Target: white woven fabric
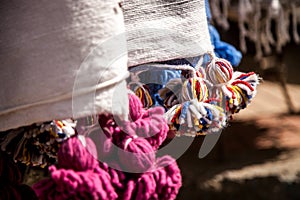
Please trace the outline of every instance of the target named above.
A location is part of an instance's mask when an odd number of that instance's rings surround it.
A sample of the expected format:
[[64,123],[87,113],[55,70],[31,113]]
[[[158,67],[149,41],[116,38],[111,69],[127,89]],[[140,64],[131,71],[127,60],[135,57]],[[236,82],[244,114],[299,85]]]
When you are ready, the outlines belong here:
[[[44,121],[74,117],[81,117],[97,113],[107,112],[122,116],[127,116],[128,110],[128,98],[126,92],[125,76],[127,72],[127,67],[146,63],[201,55],[211,48],[205,13],[204,0],[167,1],[159,0],[127,1],[120,3],[116,0],[103,1],[99,0],[57,0],[47,1],[27,0],[25,1],[5,1],[0,4],[0,59],[1,63],[0,74],[0,83],[2,87],[0,91],[0,131]],[[86,58],[97,45],[99,47],[89,55],[97,55]]]
[[[97,49],[92,53],[98,54],[98,60],[93,60],[88,64],[81,65],[86,57],[97,45],[111,37],[124,32],[124,21],[122,11],[117,1],[81,0],[76,1],[66,0],[39,1],[34,0],[24,1],[5,1],[1,3],[0,8],[1,23],[0,28],[0,59],[1,63],[0,74],[0,83],[1,87],[0,94],[0,131],[49,120],[90,115],[91,113],[112,112],[112,99],[116,84],[121,83],[119,90],[126,91],[126,84],[123,80],[127,72],[127,59],[126,55],[117,62],[112,62],[108,69],[106,65],[112,61],[115,49],[109,49],[107,44]],[[118,109],[114,108],[115,114],[126,115],[128,108],[127,95],[118,95]],[[124,36],[122,41],[119,37],[118,48],[126,52],[126,40]],[[108,85],[96,91],[97,83],[106,83],[108,81]],[[79,96],[75,98],[75,108],[72,109],[72,99],[73,95]],[[77,90],[72,92],[75,85]]]
[[122,5],[124,16],[127,35],[129,63],[129,66],[133,66],[145,63],[169,60],[179,58],[186,58],[201,55],[212,49],[209,35],[205,10],[205,0],[174,0],[170,1],[162,0],[133,0],[123,1]]

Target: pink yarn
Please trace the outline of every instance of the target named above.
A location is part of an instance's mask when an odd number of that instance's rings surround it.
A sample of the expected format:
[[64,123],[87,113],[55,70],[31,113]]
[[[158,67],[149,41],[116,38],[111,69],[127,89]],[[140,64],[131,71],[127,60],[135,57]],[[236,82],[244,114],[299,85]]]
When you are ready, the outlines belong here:
[[129,114],[130,118],[132,121],[136,121],[145,111],[143,108],[142,102],[140,100],[136,95],[130,94],[128,95],[129,99]]
[[136,185],[135,198],[136,200],[141,199],[152,199],[158,194],[155,194],[156,188],[158,183],[160,182],[156,182],[152,173],[144,173],[138,179]]
[[121,193],[125,188],[126,181],[126,177],[124,173],[121,171],[116,169],[119,169],[119,167],[117,163],[110,163],[109,167],[108,164],[103,162],[100,162],[99,164],[100,168],[107,172],[110,175],[111,179],[111,183],[112,185],[118,193]]
[[127,170],[133,172],[139,173],[147,171],[148,169],[152,167],[155,161],[155,152],[154,152],[152,147],[149,142],[145,139],[143,138],[138,138],[130,137],[126,136],[122,141],[120,145],[120,149],[118,150],[118,154],[120,162],[125,168]]
[[[118,199],[122,200],[141,199],[175,199],[181,184],[181,178],[180,171],[174,159],[168,156],[165,156],[156,160],[155,157],[155,152],[166,138],[168,130],[168,126],[163,116],[164,112],[163,108],[159,107],[151,108],[147,110],[143,108],[139,98],[134,95],[129,95],[129,102],[130,110],[129,115],[131,122],[120,122],[117,125],[111,116],[99,115],[99,123],[103,130],[106,138],[104,144],[108,139],[110,144],[115,143],[119,148],[117,151],[118,159],[108,165],[105,163],[100,163],[100,167],[111,176],[111,183],[119,195]],[[139,172],[139,174],[129,173],[124,173],[116,169],[122,169],[122,167],[132,172]],[[112,152],[114,148],[107,148]],[[118,160],[121,163],[117,164]]]
[[101,142],[100,152],[99,153],[101,158],[106,158],[109,156],[113,155],[113,143],[119,147],[118,152],[118,156],[121,164],[127,171],[141,172],[146,171],[153,165],[155,158],[154,151],[158,149],[167,136],[168,126],[163,116],[164,111],[162,107],[157,107],[146,110],[143,109],[142,104],[137,96],[133,95],[129,95],[129,116],[132,120],[132,122],[126,122],[122,121],[117,124],[112,118],[112,116],[106,115],[99,115],[99,123],[104,133],[100,136]]
[[109,176],[104,170],[98,169],[96,174],[94,171],[90,170],[83,172],[77,172],[73,170],[69,169],[58,169],[54,166],[50,166],[49,169],[51,173],[51,179],[47,179],[37,183],[33,187],[39,199],[61,200],[66,199],[116,199],[117,195],[111,185]]
[[63,143],[58,152],[58,164],[61,168],[68,169],[72,169],[75,171],[85,171],[91,169],[95,169],[97,165],[98,167],[98,161],[94,158],[97,158],[97,152],[96,147],[92,140],[89,138],[85,138],[86,147],[84,147],[81,141],[76,137],[71,137],[68,141]]
[[120,200],[134,200],[135,198],[134,199],[134,194],[136,186],[136,181],[134,180],[129,180],[127,183],[125,189],[126,187],[125,192],[124,190],[120,197]]
[[155,158],[154,151],[158,149],[167,136],[168,126],[163,116],[164,110],[160,107],[152,108],[148,110],[144,110],[139,98],[134,95],[129,95],[129,116],[133,122],[126,122],[122,121],[117,124],[110,115],[99,115],[99,124],[104,132],[100,136],[100,158],[102,158],[106,161],[111,160],[107,157],[114,155],[114,151],[113,144],[117,145],[120,149],[118,149],[118,156],[121,164],[127,171],[142,172],[148,170],[154,162]]
[[[102,130],[100,133],[99,143],[98,148],[99,157],[102,160],[106,159],[114,153],[113,144],[113,134],[118,132],[117,130],[115,130],[117,126],[116,125],[115,121],[113,119],[112,115],[108,115],[102,114],[100,116],[99,114],[98,121],[100,126]],[[119,132],[122,131],[118,128]]]
[[137,96],[133,95],[129,95],[129,106],[130,116],[133,122],[127,122],[122,125],[122,130],[130,135],[136,135],[145,138],[152,146],[156,151],[159,147],[166,138],[169,129],[167,124],[163,116],[165,110],[161,107],[156,107],[145,110],[143,109],[142,104]]
[[175,199],[177,195],[182,184],[182,180],[180,172],[175,160],[169,156],[165,156],[158,159],[156,163],[157,167],[154,171],[141,174],[138,178],[135,177],[128,181],[126,186],[126,190],[121,195],[122,199],[131,200],[149,199],[156,200],[171,200]]
[[43,180],[35,184],[33,187],[39,199],[56,199],[60,200],[65,199],[115,199],[118,197],[112,185],[110,176],[107,172],[100,168],[98,162],[95,158],[96,148],[92,141],[87,138],[86,143],[87,148],[84,147],[82,143],[77,137],[73,137],[63,143],[58,153],[58,163],[61,168],[57,169],[54,165],[49,167],[49,170],[51,174],[51,178]]
[[102,133],[100,134],[98,140],[99,138],[98,151],[100,160],[103,160],[107,158],[112,155],[114,151],[113,150],[113,141],[112,134],[111,132],[107,130],[103,130],[103,135]]
[[177,195],[182,184],[182,179],[181,175],[180,170],[176,162],[172,157],[168,156],[164,156],[162,157],[157,159],[157,170],[153,172],[153,174],[154,178],[157,183],[156,193],[157,195],[156,199],[165,200],[170,200],[175,199]]

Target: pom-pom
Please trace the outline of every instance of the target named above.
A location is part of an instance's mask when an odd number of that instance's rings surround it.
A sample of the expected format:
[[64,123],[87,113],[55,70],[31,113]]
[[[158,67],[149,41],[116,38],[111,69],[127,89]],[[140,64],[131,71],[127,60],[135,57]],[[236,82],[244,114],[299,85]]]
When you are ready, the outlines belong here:
[[233,68],[231,64],[227,60],[220,58],[215,58],[207,65],[206,70],[206,76],[209,81],[213,84],[216,85],[228,83],[232,78],[233,72]]
[[110,175],[105,171],[99,167],[99,162],[94,158],[97,157],[95,144],[88,138],[85,139],[73,137],[63,143],[58,153],[58,163],[62,168],[57,169],[54,165],[49,167],[49,170],[51,174],[51,178],[46,179],[36,183],[33,187],[39,199],[105,199],[115,199],[118,197],[111,183]]
[[129,135],[141,137],[146,139],[152,146],[154,150],[158,149],[159,147],[165,139],[167,135],[168,129],[168,125],[163,117],[164,109],[161,107],[156,107],[145,110],[140,106],[142,106],[138,98],[134,95],[129,95],[129,107],[130,115],[133,121],[131,122],[125,122],[121,124],[123,131]]
[[37,166],[44,167],[51,164],[55,163],[57,157],[57,153],[60,143],[67,139],[75,134],[75,128],[76,122],[70,118],[66,120],[55,120],[47,122],[37,124],[33,124],[29,126],[19,128],[0,133],[1,140],[0,141],[0,145],[2,150],[13,154],[14,161],[18,161],[31,166]]
[[174,106],[165,113],[165,117],[170,127],[170,130],[176,130],[176,133],[178,136],[183,135],[193,136],[206,134],[206,133],[210,128],[213,132],[223,128],[226,124],[226,117],[222,108],[216,105],[211,104],[202,102],[198,102],[195,98],[194,100],[182,103]]
[[[208,93],[208,89],[206,84],[202,78],[198,76],[186,79],[183,83],[178,81],[171,80],[170,83],[171,88],[177,88],[182,87],[180,90],[176,89],[176,93],[169,93],[165,91],[168,89],[163,89],[161,94],[165,94],[161,98],[168,98],[167,94],[171,95],[176,96],[176,100],[170,101],[165,101],[165,106],[170,109],[164,114],[165,119],[166,119],[169,126],[170,130],[175,130],[177,135],[188,135],[193,136],[201,134],[205,134],[210,127],[215,130],[219,130],[225,126],[225,117],[224,112],[222,108],[216,105],[207,103],[209,94]],[[175,102],[178,104],[173,105]],[[182,102],[183,103],[178,103],[176,102]],[[172,104],[173,106],[169,108]]]
[[101,144],[104,144],[100,148],[100,156],[105,158],[112,153],[113,149],[112,147],[113,143],[119,144],[128,136],[136,137],[140,137],[146,139],[151,145],[154,150],[157,150],[162,143],[165,139],[167,135],[168,130],[168,126],[163,116],[164,110],[162,107],[156,107],[145,110],[142,105],[138,97],[134,95],[129,95],[129,114],[131,121],[120,121],[117,123],[113,120],[112,116],[99,115],[99,123],[102,129],[104,134],[101,133]]
[[83,142],[78,139],[77,137],[73,137],[68,140],[68,141],[63,143],[58,152],[58,165],[62,168],[68,169],[72,169],[76,171],[85,171],[90,169],[94,169],[98,164],[96,152],[96,147],[92,140],[88,138],[83,139]]
[[110,178],[108,174],[103,170],[97,168],[97,174],[90,170],[82,172],[77,172],[71,169],[58,169],[54,166],[50,166],[49,170],[51,173],[51,178],[43,180],[37,183],[33,186],[39,199],[59,200],[68,199],[116,199],[117,195],[114,190],[110,182]]
[[157,159],[156,165],[156,169],[158,169],[153,172],[153,176],[156,183],[156,190],[154,195],[156,199],[163,200],[171,200],[175,199],[177,195],[182,184],[182,178],[180,172],[180,170],[176,162],[172,157],[168,156],[164,156],[162,157]]
[[233,76],[233,80],[231,81],[229,85],[226,86],[229,91],[231,91],[231,94],[225,94],[226,100],[226,109],[229,115],[232,114],[237,113],[242,109],[246,108],[251,102],[254,97],[255,97],[257,90],[257,86],[259,83],[259,79],[258,75],[253,72],[248,73],[236,72],[235,72]]
[[120,162],[126,169],[131,171],[132,172],[140,173],[146,171],[152,167],[154,162],[155,162],[155,153],[152,147],[149,142],[145,139],[144,138],[126,137],[122,142],[120,145],[120,149],[118,151]]
[[134,200],[137,198],[134,198],[134,194],[136,187],[136,180],[129,180],[126,185],[125,190],[121,195],[121,198],[119,199],[126,200]]
[[157,159],[155,168],[153,168],[151,172],[147,172],[138,177],[134,177],[128,181],[126,185],[125,190],[122,195],[122,199],[131,200],[147,199],[160,200],[171,200],[175,199],[182,184],[182,180],[180,172],[175,160],[169,156],[164,156],[164,157]]
[[157,184],[158,184],[154,178],[153,173],[152,173],[148,172],[150,173],[145,173],[140,176],[136,182],[135,198],[133,198],[137,200],[140,199],[155,199],[155,194],[157,186]]
[[141,101],[138,96],[131,94],[128,95],[129,103],[129,115],[131,120],[134,121],[138,119],[145,111],[143,108],[143,105]]
[[242,109],[246,108],[256,93],[256,88],[259,82],[259,77],[253,72],[247,73],[237,72],[233,72],[233,69],[231,65],[227,60],[218,58],[213,58],[206,68],[206,72],[207,78],[212,84],[212,85],[221,89],[222,93],[225,98],[226,102],[226,111],[227,115],[231,115],[238,112]]
[[164,101],[164,105],[166,108],[170,108],[175,105],[181,102],[189,101],[193,99],[197,99],[199,101],[206,101],[208,98],[208,89],[203,79],[199,77],[192,77],[194,78],[189,78],[182,81],[182,79],[177,79],[171,80],[167,83],[166,87],[160,90],[159,92],[161,96],[161,97]]
[[221,89],[221,91],[226,95],[224,96],[228,96],[232,97],[232,90],[228,87],[229,83],[232,79],[233,75],[233,68],[231,64],[226,60],[221,58],[213,58],[206,68],[206,75],[207,79],[212,85]]
[[189,101],[193,99],[197,99],[200,102],[206,101],[208,98],[208,89],[203,79],[198,77],[194,77],[196,78],[191,78],[187,79],[183,82],[181,96],[181,102]]

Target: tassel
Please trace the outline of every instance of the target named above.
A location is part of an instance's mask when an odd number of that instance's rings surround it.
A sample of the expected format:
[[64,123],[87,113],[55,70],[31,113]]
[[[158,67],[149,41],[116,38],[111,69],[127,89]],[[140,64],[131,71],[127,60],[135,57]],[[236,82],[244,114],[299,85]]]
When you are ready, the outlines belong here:
[[64,142],[58,152],[58,162],[59,168],[53,165],[48,168],[51,174],[51,178],[46,179],[36,183],[33,187],[39,199],[51,199],[55,200],[60,199],[111,199],[117,199],[118,196],[112,185],[110,176],[107,172],[100,168],[98,161],[95,158],[97,157],[95,144],[88,138],[81,140],[77,137],[73,137]]
[[216,105],[211,104],[202,102],[198,102],[195,98],[194,100],[190,101],[180,104],[174,106],[165,113],[165,117],[170,127],[170,130],[177,130],[177,136],[184,135],[191,136],[202,135],[206,134],[209,129],[212,131],[217,131],[225,127],[226,123],[226,117],[222,108]]

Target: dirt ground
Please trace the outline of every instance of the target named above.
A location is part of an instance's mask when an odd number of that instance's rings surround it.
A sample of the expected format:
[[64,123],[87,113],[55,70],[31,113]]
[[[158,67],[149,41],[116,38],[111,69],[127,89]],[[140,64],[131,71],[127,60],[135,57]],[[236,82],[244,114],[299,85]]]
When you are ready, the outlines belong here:
[[183,181],[183,185],[177,199],[188,200],[204,199],[208,200],[212,199],[217,200],[239,199],[250,200],[254,199],[269,200],[287,200],[300,199],[300,115],[283,115],[272,117],[262,117],[256,120],[244,121],[232,121],[229,126],[223,132],[217,144],[207,157],[200,159],[198,157],[198,152],[203,140],[203,137],[196,138],[192,145],[178,161],[178,163],[182,171]]

